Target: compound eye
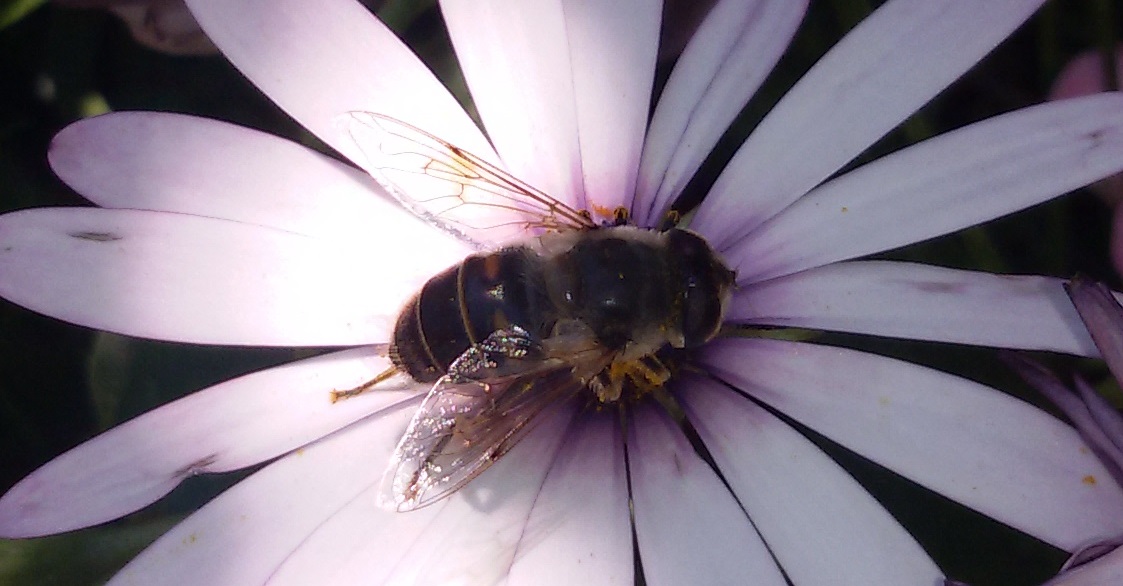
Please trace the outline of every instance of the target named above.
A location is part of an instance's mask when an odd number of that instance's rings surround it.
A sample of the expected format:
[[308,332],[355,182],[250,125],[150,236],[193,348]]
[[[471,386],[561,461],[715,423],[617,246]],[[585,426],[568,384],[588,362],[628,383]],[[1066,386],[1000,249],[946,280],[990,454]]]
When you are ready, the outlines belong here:
[[716,283],[705,275],[687,274],[683,280],[684,290],[681,311],[681,329],[684,340],[684,347],[689,348],[699,346],[707,342],[717,334],[723,317],[723,296]]
[[710,246],[699,236],[683,230],[673,229],[668,231],[669,247],[676,261],[677,277],[681,288],[679,310],[679,325],[685,348],[695,347],[706,343],[718,333],[724,316],[724,310],[732,288],[734,275],[718,258]]

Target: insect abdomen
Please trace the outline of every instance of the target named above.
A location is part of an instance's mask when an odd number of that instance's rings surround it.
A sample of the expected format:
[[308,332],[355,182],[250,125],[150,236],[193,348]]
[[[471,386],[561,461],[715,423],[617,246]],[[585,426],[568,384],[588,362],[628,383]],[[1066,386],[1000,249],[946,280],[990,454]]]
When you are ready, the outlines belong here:
[[494,331],[516,325],[540,337],[549,320],[545,318],[545,306],[541,300],[541,275],[531,251],[524,247],[513,247],[490,254],[469,256],[461,263],[431,278],[407,304],[397,320],[390,356],[394,364],[419,382],[434,382],[447,372],[449,365],[471,346],[483,340]]

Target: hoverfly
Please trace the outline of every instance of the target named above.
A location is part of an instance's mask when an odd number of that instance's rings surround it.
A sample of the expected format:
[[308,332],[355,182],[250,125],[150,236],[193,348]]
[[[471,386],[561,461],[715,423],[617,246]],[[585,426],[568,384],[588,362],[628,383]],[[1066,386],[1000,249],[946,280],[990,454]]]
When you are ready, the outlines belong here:
[[445,231],[466,239],[471,206],[505,208],[525,217],[526,239],[494,250],[472,241],[481,251],[431,278],[405,305],[398,317],[388,353],[394,367],[358,388],[332,393],[336,399],[363,393],[397,373],[433,385],[408,426],[391,459],[381,487],[382,505],[401,511],[423,507],[455,492],[509,451],[531,428],[534,420],[549,406],[582,394],[598,403],[610,403],[663,386],[671,372],[655,354],[664,347],[693,348],[718,335],[735,277],[703,238],[685,229],[652,230],[627,225],[625,210],[603,223],[538,190],[475,155],[407,123],[377,113],[353,112],[346,123],[368,162],[367,170],[408,208]]

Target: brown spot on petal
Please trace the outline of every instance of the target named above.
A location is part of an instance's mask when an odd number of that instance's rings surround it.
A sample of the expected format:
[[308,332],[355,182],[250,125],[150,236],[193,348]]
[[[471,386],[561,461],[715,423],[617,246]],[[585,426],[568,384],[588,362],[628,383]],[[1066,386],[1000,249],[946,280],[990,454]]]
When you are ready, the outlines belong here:
[[684,476],[683,465],[677,453],[673,453],[672,456],[672,460],[674,465],[675,471],[678,476]]
[[123,239],[123,236],[108,232],[76,232],[68,234],[74,238],[96,242],[110,242]]
[[193,476],[205,471],[206,468],[214,464],[217,460],[217,454],[211,454],[187,466],[176,471],[174,475],[181,477]]
[[1097,482],[1096,478],[1092,475],[1087,475],[1082,478],[1082,483],[1089,485],[1095,485]]
[[917,281],[912,283],[913,286],[921,291],[932,293],[941,293],[956,294],[964,292],[965,288],[962,284],[956,283],[949,283],[930,281]]

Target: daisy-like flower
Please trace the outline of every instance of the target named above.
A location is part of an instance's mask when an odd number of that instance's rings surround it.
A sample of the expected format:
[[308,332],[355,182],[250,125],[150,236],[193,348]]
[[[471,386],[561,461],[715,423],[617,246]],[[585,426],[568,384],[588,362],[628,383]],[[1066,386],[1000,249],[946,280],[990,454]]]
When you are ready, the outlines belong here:
[[[190,475],[239,469],[276,458],[170,530],[116,575],[113,584],[600,583],[653,583],[936,584],[942,572],[904,528],[835,462],[787,422],[782,415],[925,487],[1064,550],[1123,531],[1123,492],[1071,427],[1012,397],[968,380],[889,358],[822,344],[730,337],[711,342],[669,386],[710,458],[704,460],[677,424],[654,404],[635,404],[624,424],[609,411],[552,410],[511,452],[453,496],[407,514],[378,509],[377,493],[385,464],[428,385],[399,384],[333,403],[330,391],[359,385],[388,368],[383,351],[402,303],[430,277],[468,254],[468,246],[401,209],[362,171],[287,141],[224,123],[171,114],[122,112],[76,123],[58,134],[49,157],[58,176],[101,208],[27,210],[0,217],[0,295],[34,310],[101,330],[181,342],[246,345],[355,346],[219,384],[129,421],[46,464],[0,498],[0,536],[14,538],[57,533],[113,520],[154,502]],[[784,326],[1095,356],[1096,350],[1055,278],[1002,276],[899,262],[849,260],[954,231],[1046,200],[1123,169],[1123,96],[1105,94],[1028,108],[948,133],[832,178],[837,171],[963,73],[1033,13],[1042,0],[890,0],[853,30],[793,87],[739,149],[689,222],[737,272],[738,288],[725,318],[730,324]],[[346,0],[188,0],[207,35],[246,76],[307,129],[361,167],[367,158],[339,117],[353,111],[380,113],[422,128],[580,209],[628,208],[637,226],[654,227],[782,53],[807,6],[788,0],[721,0],[687,45],[650,113],[661,7],[654,1],[449,1],[440,6],[488,139],[410,50],[362,7]],[[498,244],[518,237],[518,217],[495,213],[491,222],[511,229],[469,231],[474,240]]]
[[[1089,51],[1079,55],[1066,64],[1056,79],[1050,92],[1050,99],[1065,99],[1092,94],[1109,90],[1111,84],[1106,75],[1105,53],[1098,51]],[[1090,188],[1110,206],[1114,207],[1111,242],[1109,251],[1117,273],[1123,274],[1123,208],[1120,204],[1123,200],[1123,174],[1116,174],[1093,183]],[[1123,46],[1116,46],[1114,58],[1116,80],[1123,76]]]
[[[1112,475],[1115,484],[1123,486],[1123,415],[1079,375],[1074,378],[1075,390],[1071,390],[1045,367],[1019,355],[1007,354],[1006,359],[1026,381],[1035,387],[1065,414]],[[1116,380],[1123,374],[1123,307],[1106,285],[1076,278],[1065,285],[1065,289]],[[1098,584],[1116,584],[1123,576],[1123,533],[1114,537],[1085,544],[1062,566],[1060,575],[1050,580],[1045,586],[1092,586]]]
[[[1074,377],[1074,388],[1069,388],[1046,368],[1030,359],[1017,354],[1007,353],[1004,358],[1028,382],[1037,389],[1070,419],[1090,447],[1112,474],[1117,484],[1123,484],[1123,415],[1081,377]],[[1123,374],[1123,308],[1110,289],[1102,283],[1077,278],[1064,287],[1101,353],[1109,369],[1118,382]],[[1123,577],[1123,534],[1087,544],[1075,552],[1062,567],[1059,575],[1043,586],[1089,586],[1118,583]]]

